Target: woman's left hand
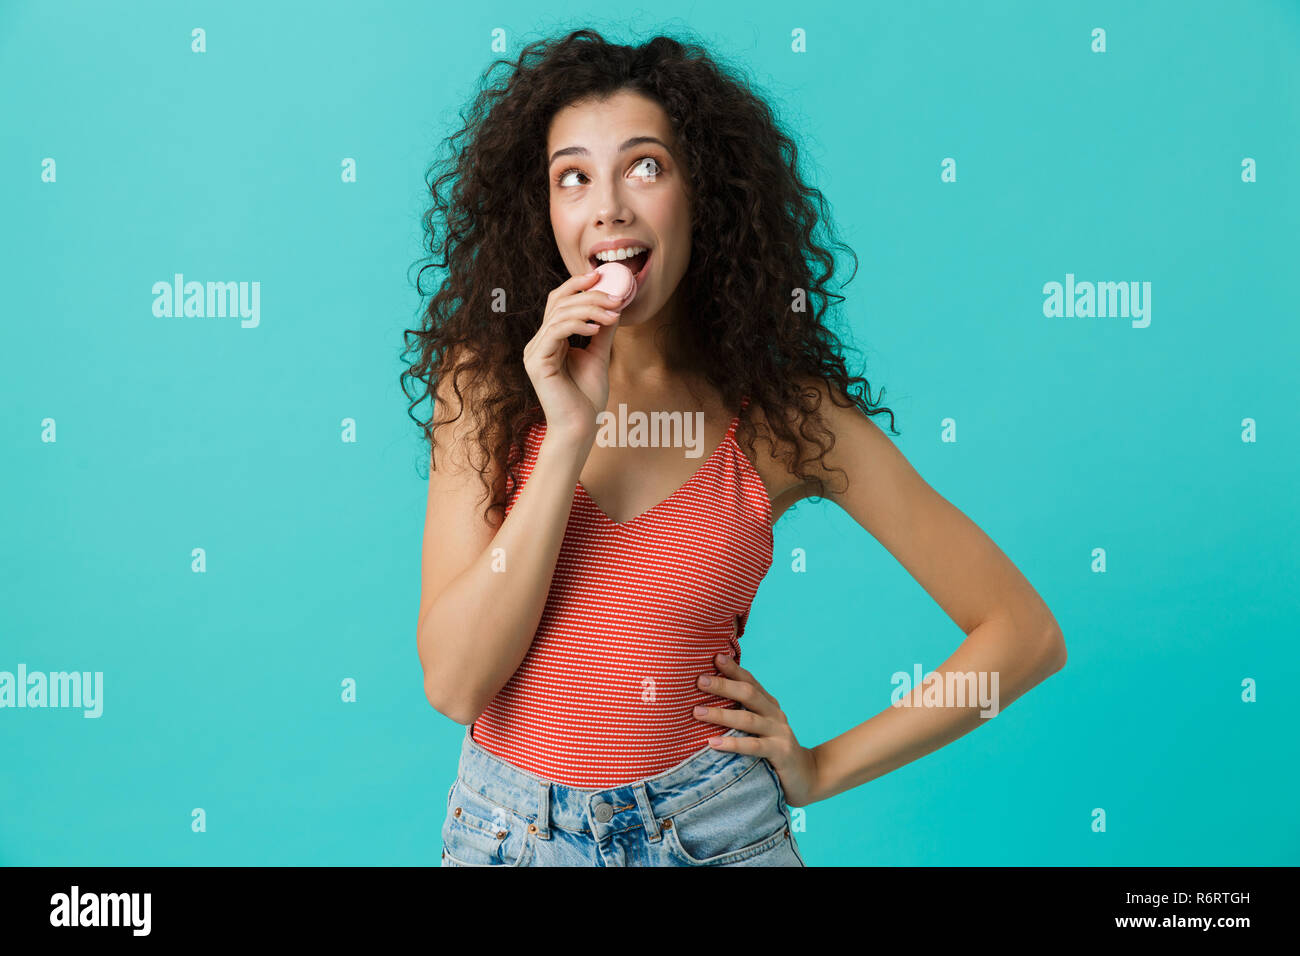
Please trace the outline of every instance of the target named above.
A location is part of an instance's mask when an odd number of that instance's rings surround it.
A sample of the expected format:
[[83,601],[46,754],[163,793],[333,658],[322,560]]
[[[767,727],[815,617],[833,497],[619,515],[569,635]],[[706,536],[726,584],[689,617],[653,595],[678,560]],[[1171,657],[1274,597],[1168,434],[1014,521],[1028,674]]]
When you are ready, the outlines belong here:
[[702,675],[698,682],[700,687],[714,694],[739,701],[743,708],[696,707],[695,717],[703,721],[743,730],[751,737],[725,736],[710,738],[709,743],[715,749],[755,755],[766,758],[778,775],[789,806],[804,806],[816,800],[817,776],[816,760],[813,752],[799,744],[776,700],[766,692],[750,672],[737,664],[731,656],[718,654],[715,658],[721,676]]

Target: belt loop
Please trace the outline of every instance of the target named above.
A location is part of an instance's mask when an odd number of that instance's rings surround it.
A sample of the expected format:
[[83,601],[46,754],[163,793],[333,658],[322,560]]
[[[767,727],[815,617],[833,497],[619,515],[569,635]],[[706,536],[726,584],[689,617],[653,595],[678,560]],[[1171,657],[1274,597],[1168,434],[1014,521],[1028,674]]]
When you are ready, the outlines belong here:
[[546,781],[540,781],[537,786],[538,804],[538,810],[536,824],[538,830],[537,836],[542,839],[549,839],[549,796],[550,784]]
[[638,780],[633,785],[636,802],[640,810],[643,825],[645,829],[646,840],[650,843],[656,843],[662,839],[659,821],[655,818],[647,789],[643,781]]

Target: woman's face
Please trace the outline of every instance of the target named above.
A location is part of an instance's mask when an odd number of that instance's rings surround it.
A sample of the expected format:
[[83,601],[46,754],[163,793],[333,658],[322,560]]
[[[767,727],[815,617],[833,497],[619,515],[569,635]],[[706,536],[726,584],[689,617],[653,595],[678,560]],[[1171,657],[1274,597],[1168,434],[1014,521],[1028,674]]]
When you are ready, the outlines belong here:
[[658,314],[671,297],[686,270],[691,254],[691,218],[688,182],[674,152],[677,148],[667,115],[655,101],[635,92],[621,91],[602,101],[586,100],[560,109],[551,121],[547,142],[550,217],[557,247],[571,275],[582,275],[600,264],[592,258],[596,245],[610,241],[647,247],[651,251],[639,276],[637,296],[621,315],[620,326],[638,324]]

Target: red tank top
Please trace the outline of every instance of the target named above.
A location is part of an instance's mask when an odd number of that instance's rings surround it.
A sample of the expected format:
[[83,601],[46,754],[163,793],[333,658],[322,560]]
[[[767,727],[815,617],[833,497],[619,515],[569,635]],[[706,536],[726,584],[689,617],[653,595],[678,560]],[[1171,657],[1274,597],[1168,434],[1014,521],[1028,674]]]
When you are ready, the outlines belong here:
[[[770,500],[760,476],[735,440],[737,414],[720,444],[680,489],[645,512],[620,525],[602,512],[578,482],[547,600],[529,651],[517,670],[471,726],[471,738],[484,749],[521,768],[558,783],[581,788],[605,788],[656,775],[682,762],[728,728],[693,716],[695,705],[737,709],[739,702],[701,690],[695,682],[701,674],[718,674],[713,655],[730,652],[740,662],[739,638],[744,632],[752,601],[774,558]],[[543,421],[529,430],[515,488],[506,504],[507,515],[531,473],[546,428]]]

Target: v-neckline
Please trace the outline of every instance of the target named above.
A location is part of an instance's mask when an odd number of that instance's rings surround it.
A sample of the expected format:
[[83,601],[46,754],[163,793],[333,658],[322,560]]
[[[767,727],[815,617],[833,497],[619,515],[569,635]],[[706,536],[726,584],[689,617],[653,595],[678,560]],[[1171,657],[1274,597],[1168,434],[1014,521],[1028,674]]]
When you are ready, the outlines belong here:
[[616,521],[606,513],[602,507],[595,501],[579,479],[577,483],[577,489],[590,504],[595,512],[610,525],[616,528],[626,528],[642,520],[652,513],[672,502],[696,481],[722,450],[730,439],[739,422],[739,412],[731,421],[722,439],[701,465],[690,476],[684,483],[667,497],[644,511],[623,522]]

